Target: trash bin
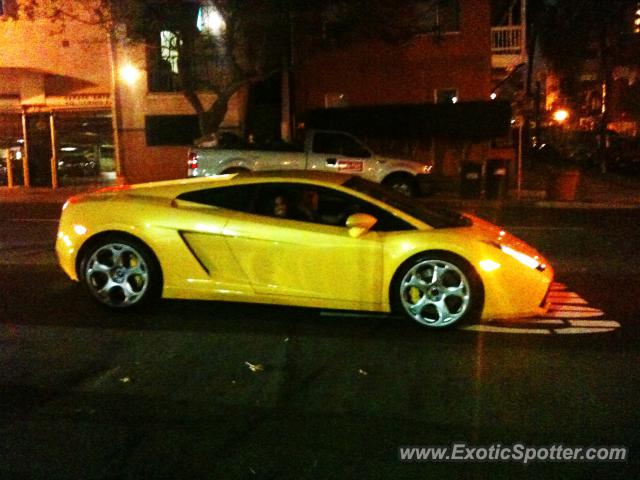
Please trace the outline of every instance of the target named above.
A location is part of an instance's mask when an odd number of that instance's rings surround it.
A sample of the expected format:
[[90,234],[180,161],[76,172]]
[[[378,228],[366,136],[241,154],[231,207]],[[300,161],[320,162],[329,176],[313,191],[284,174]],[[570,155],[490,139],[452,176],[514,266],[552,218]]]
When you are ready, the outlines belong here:
[[561,201],[571,201],[575,200],[578,185],[580,176],[580,171],[577,169],[563,169],[552,172],[550,176],[547,194],[549,199]]
[[480,198],[482,183],[482,164],[470,162],[462,162],[461,167],[460,192],[460,196],[467,199]]
[[491,159],[487,161],[486,178],[486,182],[485,195],[487,199],[498,199],[505,198],[507,194],[508,181],[507,160]]

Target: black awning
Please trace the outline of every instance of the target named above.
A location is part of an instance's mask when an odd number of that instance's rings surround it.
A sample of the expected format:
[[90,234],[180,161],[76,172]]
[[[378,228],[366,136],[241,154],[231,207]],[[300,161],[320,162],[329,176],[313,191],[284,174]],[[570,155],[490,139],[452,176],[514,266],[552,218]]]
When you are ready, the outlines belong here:
[[341,130],[360,136],[375,136],[383,138],[426,138],[436,136],[443,136],[467,139],[486,139],[508,135],[511,118],[511,108],[509,102],[497,101],[464,102],[441,104],[416,104],[369,106],[309,110],[304,120],[306,128]]

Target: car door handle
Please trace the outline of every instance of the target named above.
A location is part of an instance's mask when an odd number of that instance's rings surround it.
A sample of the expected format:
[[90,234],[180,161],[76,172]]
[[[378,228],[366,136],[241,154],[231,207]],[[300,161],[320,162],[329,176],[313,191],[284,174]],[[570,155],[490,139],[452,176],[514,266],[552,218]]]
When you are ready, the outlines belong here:
[[335,166],[337,162],[337,159],[335,158],[327,158],[326,161],[326,165],[329,166]]

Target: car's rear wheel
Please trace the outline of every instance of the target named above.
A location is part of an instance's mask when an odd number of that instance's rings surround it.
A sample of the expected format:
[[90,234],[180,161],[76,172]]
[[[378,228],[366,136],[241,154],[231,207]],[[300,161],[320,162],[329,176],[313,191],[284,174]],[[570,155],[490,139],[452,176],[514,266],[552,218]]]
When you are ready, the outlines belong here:
[[454,255],[442,252],[421,255],[405,263],[396,274],[393,281],[391,294],[394,310],[426,327],[435,328],[446,328],[460,323],[475,320],[480,316],[483,304],[483,290],[481,282],[475,270],[464,260]]
[[80,267],[80,278],[89,292],[98,302],[112,308],[122,309],[141,305],[160,296],[162,283],[160,268],[157,261],[148,248],[142,243],[134,239],[122,236],[109,236],[91,243],[84,251]]

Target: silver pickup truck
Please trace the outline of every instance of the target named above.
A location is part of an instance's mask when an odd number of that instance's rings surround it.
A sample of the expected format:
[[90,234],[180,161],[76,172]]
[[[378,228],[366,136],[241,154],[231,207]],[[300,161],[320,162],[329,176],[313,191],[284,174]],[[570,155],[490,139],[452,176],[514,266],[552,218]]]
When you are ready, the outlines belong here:
[[250,171],[291,170],[313,170],[337,172],[361,176],[372,181],[384,184],[407,195],[428,194],[431,189],[430,176],[432,165],[415,161],[390,158],[377,155],[355,137],[345,132],[322,130],[311,130],[306,132],[305,143],[299,146],[283,143],[262,146],[242,143],[238,140],[229,142],[215,141],[191,148],[188,157],[188,176],[193,177]]

